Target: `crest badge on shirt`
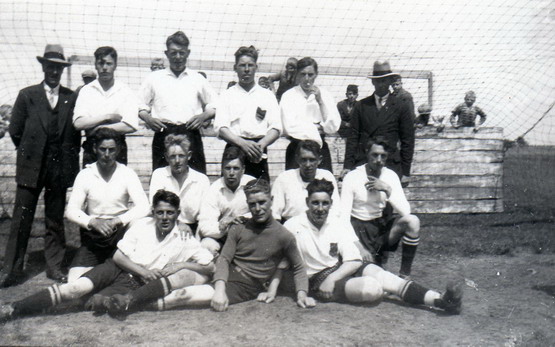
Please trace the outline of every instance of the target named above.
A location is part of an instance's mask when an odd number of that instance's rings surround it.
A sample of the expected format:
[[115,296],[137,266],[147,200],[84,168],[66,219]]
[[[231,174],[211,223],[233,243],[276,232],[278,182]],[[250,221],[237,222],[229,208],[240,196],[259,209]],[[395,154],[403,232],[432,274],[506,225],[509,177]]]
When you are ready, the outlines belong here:
[[329,252],[330,256],[335,257],[339,256],[338,255],[338,244],[336,243],[330,243],[330,250]]

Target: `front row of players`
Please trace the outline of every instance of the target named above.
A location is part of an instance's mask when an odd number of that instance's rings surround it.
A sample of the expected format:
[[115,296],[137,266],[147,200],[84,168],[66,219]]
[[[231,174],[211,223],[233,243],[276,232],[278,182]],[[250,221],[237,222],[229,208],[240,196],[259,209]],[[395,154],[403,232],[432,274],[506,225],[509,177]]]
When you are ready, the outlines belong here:
[[[378,302],[386,292],[409,304],[432,306],[457,315],[461,308],[462,292],[460,286],[451,283],[443,294],[384,270],[365,255],[365,242],[347,219],[333,213],[334,183],[314,177],[306,186],[306,211],[290,218],[282,226],[272,215],[272,196],[269,183],[263,179],[251,180],[245,184],[238,173],[243,169],[243,161],[235,159],[223,161],[224,176],[220,186],[235,193],[240,186],[248,209],[243,215],[251,214],[249,219],[232,218],[233,212],[224,218],[217,217],[224,223],[211,226],[222,236],[212,240],[219,245],[226,239],[214,266],[213,254],[195,238],[190,227],[181,228],[178,219],[183,208],[178,195],[162,188],[152,196],[152,216],[133,221],[118,243],[114,254],[67,284],[53,285],[19,301],[1,307],[0,319],[8,319],[39,313],[66,301],[86,297],[85,308],[98,312],[107,312],[114,315],[125,314],[142,309],[162,310],[195,305],[211,306],[215,311],[224,311],[231,304],[257,299],[268,303],[274,300],[282,276],[293,275],[297,305],[304,308],[315,306],[315,300],[360,303]],[[391,198],[394,188],[382,180],[383,173],[366,185],[366,194],[377,193]],[[411,216],[405,223],[402,216],[389,224],[390,233],[396,228],[410,230]],[[111,141],[98,141],[95,148],[100,161],[104,160],[101,150]],[[386,149],[381,145],[373,143],[369,150],[369,158]],[[113,221],[105,222],[118,231],[124,223],[120,215]],[[92,219],[86,226],[95,230],[95,223],[101,223]],[[114,174],[113,170],[110,177],[100,174],[108,182]],[[108,234],[107,228],[98,227]]]

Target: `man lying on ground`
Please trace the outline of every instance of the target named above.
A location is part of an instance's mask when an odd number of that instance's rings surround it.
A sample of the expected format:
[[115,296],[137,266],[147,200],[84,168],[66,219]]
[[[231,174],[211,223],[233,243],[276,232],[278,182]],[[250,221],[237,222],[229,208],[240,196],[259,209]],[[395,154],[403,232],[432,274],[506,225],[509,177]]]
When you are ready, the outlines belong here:
[[110,296],[129,293],[128,308],[138,307],[143,303],[147,303],[168,294],[174,289],[190,285],[206,283],[214,268],[212,255],[190,234],[182,234],[177,227],[176,223],[179,212],[179,198],[173,193],[161,190],[155,194],[153,205],[153,218],[144,218],[133,224],[119,243],[114,257],[97,266],[71,283],[51,286],[24,299],[0,307],[0,321],[40,313],[51,307],[67,301],[79,298],[91,293],[97,293],[84,304],[86,308],[99,312],[105,312],[111,307]]
[[[461,288],[451,283],[443,295],[412,281],[403,279],[371,263],[364,262],[355,243],[357,238],[349,222],[329,214],[332,204],[333,184],[329,181],[316,179],[308,185],[307,212],[290,219],[284,225],[296,238],[298,247],[305,264],[309,278],[309,294],[322,301],[334,301],[358,303],[372,303],[380,300],[386,292],[396,295],[403,301],[412,305],[426,305],[442,309],[451,314],[460,314],[462,294]],[[271,302],[275,296],[279,281],[279,272],[268,291],[259,297],[260,301]]]
[[[306,276],[306,272],[293,235],[285,230],[282,225],[273,218],[271,209],[272,203],[269,183],[262,179],[249,181],[244,189],[252,219],[243,224],[232,225],[228,234],[227,240],[217,261],[214,282],[210,285],[199,285],[191,286],[178,290],[158,301],[157,309],[161,310],[184,306],[210,306],[217,311],[226,311],[229,305],[256,299],[260,292],[264,292],[264,285],[273,276],[281,259],[286,258],[292,266],[297,297],[296,298],[297,305],[303,308],[311,307],[315,305],[314,299],[307,296],[308,288],[308,280]],[[128,307],[129,299],[124,296],[116,296],[119,301],[119,312],[124,312]]]

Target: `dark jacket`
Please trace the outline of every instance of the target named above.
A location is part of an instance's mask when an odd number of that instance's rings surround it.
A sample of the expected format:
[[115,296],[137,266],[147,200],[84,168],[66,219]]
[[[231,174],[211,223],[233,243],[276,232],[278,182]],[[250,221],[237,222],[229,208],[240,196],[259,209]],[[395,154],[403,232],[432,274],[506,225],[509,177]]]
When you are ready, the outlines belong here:
[[[17,149],[16,184],[36,189],[43,163],[43,158],[47,144],[48,115],[51,109],[42,83],[20,90],[14,105],[9,130],[12,140]],[[79,169],[80,133],[74,129],[72,120],[75,101],[75,94],[70,89],[60,86],[57,106],[58,110],[58,129],[60,133],[61,141],[60,148],[61,152],[59,164],[62,170],[62,184],[66,187],[71,187]]]
[[379,111],[376,105],[375,97],[372,95],[357,102],[354,107],[351,117],[351,129],[350,134],[347,138],[344,167],[347,169],[351,169],[366,162],[365,147],[370,138],[382,135],[394,151],[390,154],[389,163],[400,167],[402,175],[409,176],[414,152],[415,135],[414,124],[414,111],[409,100],[401,96],[389,95],[385,105]]

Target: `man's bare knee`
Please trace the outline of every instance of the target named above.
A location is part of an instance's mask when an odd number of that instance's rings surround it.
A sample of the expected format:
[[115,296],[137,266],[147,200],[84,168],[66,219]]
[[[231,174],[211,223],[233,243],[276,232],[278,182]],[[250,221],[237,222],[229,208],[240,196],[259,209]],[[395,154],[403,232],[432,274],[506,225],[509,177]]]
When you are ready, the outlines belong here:
[[419,237],[420,223],[420,221],[418,217],[414,215],[410,214],[400,218],[397,222],[398,226],[402,229],[403,233],[404,234],[412,238],[416,238]]
[[71,300],[79,298],[93,291],[94,286],[92,281],[85,277],[81,277],[73,282],[65,284],[59,286],[60,294],[63,300]]
[[351,302],[362,302],[369,303],[379,301],[383,296],[383,289],[381,285],[377,280],[372,277],[366,276],[350,279],[345,285],[345,292],[347,299]]
[[192,285],[205,283],[203,276],[194,271],[187,269],[183,269],[167,277],[170,282],[172,289],[182,288],[188,286],[192,286]]

